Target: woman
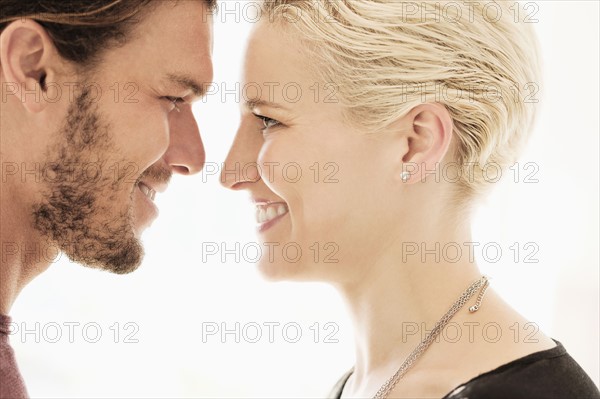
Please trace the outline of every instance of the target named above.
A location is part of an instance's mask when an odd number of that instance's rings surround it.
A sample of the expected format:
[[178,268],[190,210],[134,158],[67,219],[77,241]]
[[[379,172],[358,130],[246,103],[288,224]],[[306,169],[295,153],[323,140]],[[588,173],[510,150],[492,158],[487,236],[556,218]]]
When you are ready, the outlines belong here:
[[[241,124],[225,164],[222,182],[233,190],[248,190],[256,204],[260,236],[269,252],[262,257],[259,270],[271,280],[321,280],[333,284],[345,299],[355,322],[356,364],[331,392],[333,397],[404,397],[485,398],[600,397],[596,387],[560,343],[538,332],[533,339],[515,341],[511,328],[528,322],[495,293],[470,256],[447,256],[447,249],[472,242],[469,211],[495,180],[490,172],[512,165],[534,122],[539,70],[536,42],[528,25],[514,21],[518,4],[475,2],[429,2],[276,0],[263,3],[261,18],[250,39],[245,66]],[[494,338],[481,333],[483,326],[495,326]],[[443,327],[459,329],[450,340]]]

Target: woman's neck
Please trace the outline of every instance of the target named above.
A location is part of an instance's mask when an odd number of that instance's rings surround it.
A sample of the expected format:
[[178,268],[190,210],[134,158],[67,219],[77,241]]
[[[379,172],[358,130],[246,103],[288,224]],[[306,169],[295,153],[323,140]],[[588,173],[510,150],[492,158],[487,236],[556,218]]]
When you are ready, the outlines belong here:
[[[439,230],[436,239],[403,241],[396,245],[389,246],[385,253],[379,251],[380,256],[360,269],[365,271],[354,283],[339,287],[352,315],[354,324],[356,344],[356,362],[351,382],[354,392],[369,392],[366,386],[374,381],[384,382],[390,377],[458,298],[463,291],[482,276],[464,243],[472,242],[467,229],[460,231],[453,226],[452,234],[443,235]],[[449,243],[460,246],[463,253],[457,261],[455,253],[443,248]]]

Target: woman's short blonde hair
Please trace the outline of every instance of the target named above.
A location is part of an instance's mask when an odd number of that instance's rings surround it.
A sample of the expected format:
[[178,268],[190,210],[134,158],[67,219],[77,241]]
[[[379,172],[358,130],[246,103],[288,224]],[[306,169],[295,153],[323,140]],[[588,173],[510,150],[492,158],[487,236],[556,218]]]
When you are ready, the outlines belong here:
[[338,100],[345,106],[346,116],[351,123],[373,132],[381,130],[406,114],[415,106],[424,102],[437,102],[445,105],[453,119],[456,144],[455,165],[460,173],[453,173],[457,189],[457,198],[462,202],[482,192],[494,180],[486,176],[486,169],[504,168],[513,164],[533,125],[540,83],[540,66],[537,41],[532,28],[536,9],[527,4],[525,8],[517,2],[469,1],[326,0],[267,0],[262,3],[262,17],[281,24],[307,45],[301,47],[314,66],[313,71],[320,79],[335,84]]

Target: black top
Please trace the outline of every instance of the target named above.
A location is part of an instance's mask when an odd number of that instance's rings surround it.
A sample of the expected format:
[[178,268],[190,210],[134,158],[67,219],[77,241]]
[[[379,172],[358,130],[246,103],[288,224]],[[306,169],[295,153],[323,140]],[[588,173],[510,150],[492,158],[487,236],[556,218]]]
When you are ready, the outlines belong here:
[[[460,385],[441,399],[545,399],[549,398],[564,399],[568,398],[579,399],[600,399],[600,392],[588,375],[570,355],[559,341],[554,340],[557,346],[553,348],[533,353],[510,362],[491,371],[479,375]],[[333,389],[330,397],[340,399],[344,386],[351,374],[351,370],[343,376]]]

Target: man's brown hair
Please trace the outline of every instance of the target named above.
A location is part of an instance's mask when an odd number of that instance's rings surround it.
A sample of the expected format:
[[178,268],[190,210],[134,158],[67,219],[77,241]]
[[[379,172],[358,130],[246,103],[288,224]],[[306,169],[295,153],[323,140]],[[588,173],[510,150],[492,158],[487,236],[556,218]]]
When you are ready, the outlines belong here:
[[[45,28],[55,45],[60,55],[67,60],[75,63],[84,68],[93,67],[100,57],[103,51],[115,46],[125,44],[132,29],[143,16],[163,0],[41,0],[37,1],[23,0],[0,0],[0,32],[13,21],[21,19],[33,19]],[[205,2],[213,12],[216,7],[216,0],[191,0]]]

